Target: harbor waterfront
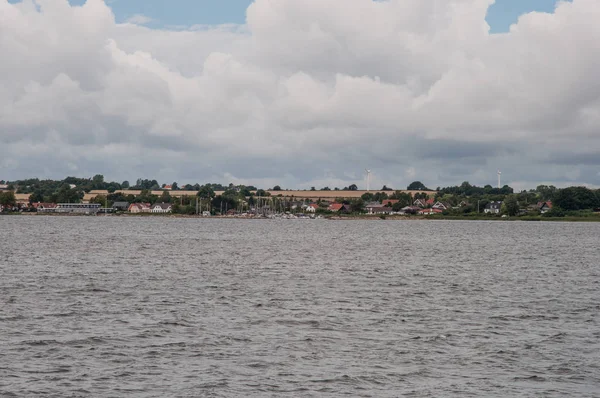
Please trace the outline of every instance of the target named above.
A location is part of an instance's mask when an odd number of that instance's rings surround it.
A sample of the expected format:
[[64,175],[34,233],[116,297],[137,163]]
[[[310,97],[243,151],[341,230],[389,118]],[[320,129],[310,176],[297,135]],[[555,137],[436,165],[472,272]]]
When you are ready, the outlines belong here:
[[0,347],[0,396],[31,396],[158,397],[167,396],[262,397],[266,396],[463,397],[566,397],[595,397],[600,389],[600,338],[598,294],[600,271],[597,260],[599,223],[511,223],[450,221],[372,222],[365,221],[261,222],[209,218],[135,217],[9,217],[0,217],[0,334],[4,342]]

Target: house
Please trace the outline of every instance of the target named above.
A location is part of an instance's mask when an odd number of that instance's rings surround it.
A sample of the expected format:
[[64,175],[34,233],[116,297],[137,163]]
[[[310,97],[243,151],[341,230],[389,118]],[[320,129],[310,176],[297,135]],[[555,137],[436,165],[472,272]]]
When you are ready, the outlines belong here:
[[405,206],[407,207],[403,207],[400,211],[400,214],[416,214],[423,209],[420,208],[415,206]]
[[151,208],[151,212],[154,213],[171,213],[172,209],[172,205],[169,203],[155,203]]
[[540,202],[537,204],[537,208],[540,212],[542,214],[546,213],[552,209],[552,202],[550,201],[546,201],[544,202]]
[[112,208],[113,206],[113,209],[121,211],[125,211],[128,210],[129,206],[129,202],[114,202]]
[[328,210],[333,212],[337,212],[344,208],[344,204],[338,203],[333,203],[329,205]]
[[450,204],[446,202],[441,202],[439,201],[432,205],[432,209],[447,210],[451,208],[451,206]]
[[39,202],[37,203],[33,203],[32,206],[34,208],[39,212],[53,212],[57,208],[57,204],[53,203],[43,203]]
[[318,204],[314,203],[310,203],[306,208],[305,211],[311,213],[315,213],[318,208],[319,208]]
[[172,189],[172,185],[164,185],[163,190],[171,191]]
[[504,202],[498,201],[494,202],[491,202],[486,205],[484,209],[484,213],[489,214],[499,214],[501,210],[502,204]]
[[151,205],[148,203],[133,203],[128,207],[128,211],[131,213],[147,213],[151,212]]
[[420,207],[418,208],[422,208],[426,207],[426,200],[422,199],[415,199],[413,202],[413,206]]
[[367,204],[366,203],[365,208],[368,214],[374,214],[373,210],[375,209],[379,209],[380,207],[384,207],[378,202],[371,202]]
[[426,209],[420,210],[418,214],[421,215],[431,215],[440,214],[444,211],[442,209],[434,208],[430,208]]
[[350,205],[344,204],[340,210],[340,212],[347,213],[352,213],[352,207]]
[[370,214],[390,214],[394,213],[393,209],[390,207],[380,205],[378,206],[370,206],[366,208],[369,215]]
[[430,198],[426,199],[415,199],[413,202],[413,206],[418,206],[416,207],[424,208],[433,206],[435,202],[433,198]]
[[0,184],[0,191],[3,191],[8,190],[8,184]]
[[341,213],[351,213],[352,211],[351,205],[343,204],[333,203],[335,204],[330,205],[328,209],[331,211]]

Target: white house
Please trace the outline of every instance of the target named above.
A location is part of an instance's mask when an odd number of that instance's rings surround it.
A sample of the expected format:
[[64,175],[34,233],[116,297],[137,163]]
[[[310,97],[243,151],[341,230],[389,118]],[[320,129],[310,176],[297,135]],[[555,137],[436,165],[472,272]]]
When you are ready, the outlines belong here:
[[438,201],[432,207],[433,209],[446,210],[450,209],[451,207],[451,205],[447,203]]
[[495,202],[491,202],[486,205],[484,209],[484,213],[489,214],[499,214],[501,210],[501,207],[503,202],[499,201]]
[[305,211],[311,213],[315,213],[318,208],[318,205],[313,203],[311,203],[306,207]]
[[156,203],[156,204],[152,206],[151,211],[153,213],[171,213],[172,209],[172,205],[168,203]]

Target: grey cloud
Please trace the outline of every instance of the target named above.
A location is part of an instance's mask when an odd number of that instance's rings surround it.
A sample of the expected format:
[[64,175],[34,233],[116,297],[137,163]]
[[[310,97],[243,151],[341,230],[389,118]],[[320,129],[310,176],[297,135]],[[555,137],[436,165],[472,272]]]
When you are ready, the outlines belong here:
[[101,0],[90,0],[82,7],[73,7],[63,0],[45,0],[39,11],[28,2],[13,4],[0,0],[0,85],[0,179],[12,179],[31,176],[56,177],[102,173],[113,179],[154,178],[195,181],[221,179],[292,187],[364,185],[363,169],[372,168],[374,183],[403,187],[416,178],[433,187],[466,181],[479,184],[494,183],[496,170],[501,167],[505,181],[516,185],[573,182],[598,185],[597,156],[592,150],[600,144],[600,85],[596,76],[600,40],[599,9],[595,0],[579,0],[559,4],[554,14],[535,13],[522,17],[508,34],[490,35],[484,18],[492,0],[377,2],[369,0],[257,0],[249,7],[247,25],[170,31],[116,23],[109,7]]

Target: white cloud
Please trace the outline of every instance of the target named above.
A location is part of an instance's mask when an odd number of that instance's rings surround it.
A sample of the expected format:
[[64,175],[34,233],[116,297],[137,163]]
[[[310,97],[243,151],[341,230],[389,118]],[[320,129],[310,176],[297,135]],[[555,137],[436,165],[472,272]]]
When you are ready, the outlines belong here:
[[154,21],[153,19],[149,17],[142,14],[135,14],[126,20],[126,23],[138,25],[144,25]]
[[554,14],[532,13],[522,16],[507,34],[490,35],[484,16],[493,0],[423,0],[419,1],[325,0],[257,0],[247,9],[247,26],[198,26],[185,30],[160,30],[141,26],[151,21],[140,14],[124,24],[117,24],[109,7],[100,0],[90,0],[82,7],[70,6],[66,0],[37,0],[13,4],[0,0],[0,151],[5,179],[29,176],[59,177],[76,170],[79,175],[102,173],[113,179],[146,177],[195,181],[226,179],[292,187],[365,185],[361,170],[372,167],[376,182],[401,188],[417,178],[430,187],[469,181],[480,184],[493,183],[499,166],[507,183],[536,186],[538,181],[580,182],[599,186],[600,144],[600,81],[595,77],[600,66],[600,8],[595,0],[580,0],[558,4]]

